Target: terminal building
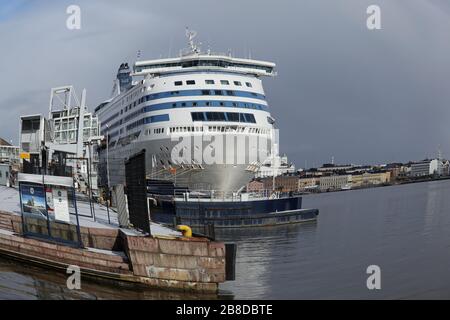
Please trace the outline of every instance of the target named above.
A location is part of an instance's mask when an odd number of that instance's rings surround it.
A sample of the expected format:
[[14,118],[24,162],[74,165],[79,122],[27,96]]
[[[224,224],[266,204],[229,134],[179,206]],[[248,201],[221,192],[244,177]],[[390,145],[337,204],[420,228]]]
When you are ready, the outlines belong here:
[[20,155],[24,173],[43,173],[60,176],[73,176],[77,189],[82,192],[86,192],[89,185],[93,191],[97,190],[97,172],[98,158],[96,148],[103,137],[99,136],[99,123],[97,117],[89,112],[85,102],[86,94],[84,89],[80,100],[76,95],[73,86],[52,88],[51,92],[48,119],[41,114],[21,116],[20,137]]

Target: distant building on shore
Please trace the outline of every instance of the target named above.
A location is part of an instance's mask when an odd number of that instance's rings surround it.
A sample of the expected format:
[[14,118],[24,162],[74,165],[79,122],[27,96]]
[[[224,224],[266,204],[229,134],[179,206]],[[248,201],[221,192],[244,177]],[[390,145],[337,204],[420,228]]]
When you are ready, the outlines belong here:
[[247,185],[247,192],[257,192],[268,191],[273,190],[283,192],[298,192],[298,181],[299,179],[297,175],[281,175],[283,176],[278,176],[274,179],[273,177],[257,178],[251,181]]
[[1,138],[0,139],[0,163],[5,163],[18,164],[19,162],[19,147],[13,145],[5,140]]
[[319,178],[315,176],[310,176],[308,177],[302,177],[298,179],[298,191],[301,192],[311,192],[319,190]]
[[349,183],[352,189],[353,188],[362,188],[367,187],[376,186],[389,183],[391,180],[391,173],[387,171],[388,172],[379,172],[367,173],[367,172],[362,174],[350,175],[350,178]]
[[435,159],[431,160],[427,159],[425,160],[411,163],[410,165],[411,169],[409,175],[412,177],[422,177],[427,176],[436,175],[440,176],[445,174],[444,169],[446,167],[444,162],[439,159]]
[[333,191],[342,190],[348,188],[349,188],[349,184],[351,180],[351,175],[343,174],[345,175],[333,175],[323,176],[319,178],[319,187],[320,191]]
[[15,178],[18,171],[20,162],[19,157],[19,147],[13,145],[0,137],[0,186],[11,186],[15,184]]
[[265,162],[259,168],[255,175],[255,178],[262,178],[269,177],[278,176],[295,173],[295,165],[288,162],[288,159],[286,155],[279,156],[271,157],[267,158]]

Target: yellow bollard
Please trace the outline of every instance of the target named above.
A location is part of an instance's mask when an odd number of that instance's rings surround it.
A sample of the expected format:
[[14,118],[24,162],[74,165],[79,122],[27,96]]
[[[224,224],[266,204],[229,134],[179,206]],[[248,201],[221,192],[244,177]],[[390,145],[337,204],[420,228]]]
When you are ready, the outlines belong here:
[[179,225],[175,228],[177,228],[177,230],[181,231],[184,237],[191,238],[192,236],[192,230],[189,226],[185,225]]

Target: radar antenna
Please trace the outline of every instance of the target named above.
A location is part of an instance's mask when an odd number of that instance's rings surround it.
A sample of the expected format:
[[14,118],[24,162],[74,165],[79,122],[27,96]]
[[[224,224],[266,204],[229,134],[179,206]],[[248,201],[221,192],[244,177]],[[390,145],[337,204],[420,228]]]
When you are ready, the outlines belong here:
[[196,53],[196,54],[200,53],[200,48],[194,41],[195,36],[196,38],[197,32],[193,30],[189,30],[188,26],[187,28],[186,26],[186,36],[188,39],[189,46],[191,50],[192,53]]

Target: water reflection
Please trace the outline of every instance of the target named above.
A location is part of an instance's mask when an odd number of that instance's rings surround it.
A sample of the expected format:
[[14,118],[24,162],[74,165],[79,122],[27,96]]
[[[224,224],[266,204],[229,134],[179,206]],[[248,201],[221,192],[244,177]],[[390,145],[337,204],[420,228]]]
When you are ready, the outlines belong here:
[[[284,278],[293,272],[288,266],[297,259],[297,243],[303,241],[303,239],[311,239],[317,227],[317,222],[310,222],[301,224],[283,225],[270,227],[235,229],[221,229],[216,231],[216,237],[223,241],[236,242],[237,248],[236,281],[224,283],[221,287],[235,293],[238,298],[248,299],[270,297],[273,285],[274,277],[279,277]],[[284,261],[285,265],[280,268],[280,261]]]
[[[221,285],[221,291],[228,298],[253,299],[369,299],[450,298],[450,213],[450,180],[399,186],[304,196],[304,206],[321,210],[317,222],[303,224],[258,228],[216,230],[216,236],[224,241],[237,242],[236,280]],[[83,282],[82,292],[67,291],[64,276],[0,261],[0,298],[45,299],[187,299],[205,298],[202,296],[163,292],[134,287],[130,288]],[[372,264],[380,265],[382,274],[382,290],[369,291],[366,286],[366,267]]]
[[25,266],[18,262],[14,262],[0,258],[0,299],[21,299],[66,300],[80,299],[101,300],[114,300],[118,299],[123,300],[137,299],[142,300],[171,300],[188,299],[192,300],[199,299],[218,299],[217,295],[202,295],[151,289],[142,286],[113,282],[100,281],[98,282],[86,279],[82,279],[81,290],[69,290],[66,285],[66,279],[65,275],[36,267]]

